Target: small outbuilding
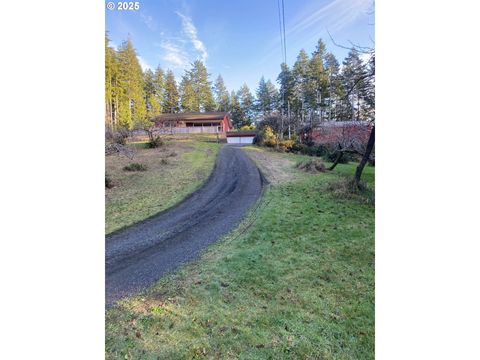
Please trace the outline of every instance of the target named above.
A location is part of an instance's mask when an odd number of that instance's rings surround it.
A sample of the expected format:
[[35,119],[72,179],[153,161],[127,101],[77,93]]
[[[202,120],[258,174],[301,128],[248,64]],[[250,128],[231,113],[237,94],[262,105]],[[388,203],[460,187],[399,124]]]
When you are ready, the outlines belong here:
[[256,131],[228,131],[226,134],[227,142],[228,144],[237,145],[245,145],[252,144],[254,139],[256,135]]

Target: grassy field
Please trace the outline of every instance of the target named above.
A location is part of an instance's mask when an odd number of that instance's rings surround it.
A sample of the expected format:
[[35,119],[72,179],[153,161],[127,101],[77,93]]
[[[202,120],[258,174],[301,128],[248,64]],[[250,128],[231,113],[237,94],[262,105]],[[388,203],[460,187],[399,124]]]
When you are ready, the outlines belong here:
[[[374,359],[374,206],[360,194],[352,197],[337,196],[330,191],[332,184],[341,182],[344,174],[353,174],[356,164],[340,165],[335,173],[306,174],[298,171],[294,164],[307,158],[301,156],[274,153],[262,150],[246,149],[271,182],[257,208],[253,210],[234,232],[205,251],[200,259],[167,276],[143,294],[123,301],[106,314],[106,359],[193,359],[197,358],[228,359]],[[366,167],[366,183],[373,184],[374,168]]]
[[[147,149],[144,142],[138,142],[128,145],[135,149],[135,156],[132,160],[124,156],[110,155],[106,157],[106,172],[116,185],[110,189],[106,189],[105,224],[106,234],[142,220],[174,205],[201,185],[209,176],[213,168],[218,150],[220,145],[213,141],[208,142],[192,137],[183,137],[177,138],[167,137],[166,145],[156,149]],[[132,163],[140,163],[147,166],[147,171],[131,172],[123,170],[125,166]]]

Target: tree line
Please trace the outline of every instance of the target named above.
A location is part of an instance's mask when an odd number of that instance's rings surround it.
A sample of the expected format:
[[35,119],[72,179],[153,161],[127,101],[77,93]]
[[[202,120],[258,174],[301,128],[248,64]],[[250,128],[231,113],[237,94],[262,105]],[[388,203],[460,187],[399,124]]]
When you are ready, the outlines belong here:
[[272,81],[261,78],[254,95],[245,83],[238,91],[228,91],[220,74],[213,83],[206,67],[201,60],[194,61],[177,84],[172,70],[165,71],[159,66],[154,70],[142,70],[136,52],[130,39],[124,42],[116,49],[112,48],[106,33],[105,38],[105,82],[106,128],[112,131],[129,130],[136,128],[146,129],[151,126],[150,119],[163,113],[216,111],[229,111],[235,128],[274,119],[276,131],[282,134],[288,130],[294,132],[305,126],[313,126],[317,123],[326,120],[373,120],[375,115],[374,88],[374,77],[370,76],[374,71],[374,54],[367,62],[361,59],[362,52],[355,47],[351,49],[341,65],[332,53],[327,51],[324,41],[320,39],[313,53],[309,55],[304,49],[300,51],[292,68],[282,62],[277,80],[279,90]]

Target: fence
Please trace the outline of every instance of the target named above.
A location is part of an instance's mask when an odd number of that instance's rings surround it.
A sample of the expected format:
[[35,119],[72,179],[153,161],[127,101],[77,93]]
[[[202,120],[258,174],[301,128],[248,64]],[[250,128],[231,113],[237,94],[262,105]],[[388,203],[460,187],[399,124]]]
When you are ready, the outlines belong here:
[[156,131],[163,134],[183,134],[204,133],[221,133],[220,127],[216,126],[211,126],[203,127],[197,126],[199,127],[176,127],[168,128],[170,127],[157,128]]

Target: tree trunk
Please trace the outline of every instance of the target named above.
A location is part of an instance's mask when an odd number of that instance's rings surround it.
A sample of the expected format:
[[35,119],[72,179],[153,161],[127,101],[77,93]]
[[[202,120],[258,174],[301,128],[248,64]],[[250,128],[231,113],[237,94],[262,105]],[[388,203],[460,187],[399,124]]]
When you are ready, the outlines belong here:
[[334,163],[327,169],[331,171],[332,170],[336,167],[342,158],[344,153],[340,150],[338,155],[334,162]]
[[356,169],[355,176],[355,183],[357,187],[359,187],[360,181],[361,176],[364,168],[369,158],[374,146],[375,140],[375,126],[373,126],[371,131],[367,145],[366,150],[359,164]]

